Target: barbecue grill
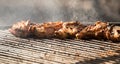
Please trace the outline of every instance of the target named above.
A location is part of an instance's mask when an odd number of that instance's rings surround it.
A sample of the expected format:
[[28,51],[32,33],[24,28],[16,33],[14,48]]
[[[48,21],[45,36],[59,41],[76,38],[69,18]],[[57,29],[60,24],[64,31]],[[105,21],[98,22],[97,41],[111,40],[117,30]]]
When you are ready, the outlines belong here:
[[108,41],[93,40],[84,40],[66,39],[64,40],[52,38],[50,39],[44,39],[26,38],[19,38],[14,36],[10,34],[8,30],[1,30],[0,33],[0,62],[3,63],[7,64],[12,63],[10,64],[15,64],[20,63],[18,64],[27,63],[25,64],[34,63],[39,64],[39,63],[43,64],[41,63],[49,64],[47,63],[54,64],[63,64],[65,63],[70,64],[74,63],[73,64],[77,63],[75,64],[105,64],[109,63],[114,64],[119,64],[120,62],[120,43],[115,43]]
[[[0,21],[5,21],[8,23],[4,23],[0,22],[0,64],[120,64],[120,43],[118,42],[114,42],[102,40],[98,40],[92,39],[88,40],[72,39],[63,39],[65,40],[54,38],[49,38],[51,39],[45,38],[38,39],[36,38],[21,38],[13,36],[8,30],[9,27],[10,29],[10,26],[4,26],[9,24],[11,25],[15,22],[10,22],[14,20],[15,21],[25,19],[29,19],[29,17],[32,17],[31,20],[36,21],[40,20],[41,22],[50,20],[51,21],[61,20],[66,21],[71,20],[75,20],[86,21],[80,23],[87,24],[91,24],[95,23],[90,21],[94,21],[98,20],[99,14],[101,14],[100,16],[104,16],[104,12],[102,15],[101,13],[106,9],[100,10],[102,9],[100,9],[102,5],[95,7],[98,7],[97,11],[95,11],[94,7],[90,8],[83,8],[87,6],[84,6],[84,5],[91,3],[93,4],[96,0],[70,0],[70,3],[68,0],[52,0],[50,1],[54,1],[59,5],[58,8],[57,7],[51,7],[55,5],[54,2],[51,2],[47,3],[48,5],[45,4],[46,7],[42,6],[47,0],[39,0],[37,3],[36,0],[35,0],[31,3],[37,4],[36,5],[35,7],[32,7],[33,4],[31,6],[27,6],[32,2],[30,1],[29,3],[28,0],[24,0],[25,3],[20,2],[22,1],[20,0],[19,1],[20,3],[17,2],[18,0],[12,0],[15,2],[10,1],[10,5],[8,2],[6,5],[6,0],[0,1],[3,3],[0,3],[0,13],[1,17]],[[117,24],[120,22],[109,22],[112,24]],[[110,20],[113,18],[109,17],[104,20]],[[69,7],[67,2],[68,2],[72,5],[70,6]],[[83,6],[83,7],[78,4],[76,3],[79,3],[83,5]],[[100,12],[98,11],[102,11],[98,14],[95,12]],[[31,10],[34,11],[31,15]],[[83,2],[87,4],[85,4],[81,3],[79,2]],[[41,1],[44,2],[40,4]],[[19,7],[14,7],[15,5]],[[1,15],[4,13],[6,15]],[[116,21],[119,21],[119,19],[117,16],[118,20]],[[61,3],[58,2],[62,2],[62,6]],[[40,9],[39,6],[40,5],[41,5]],[[90,7],[93,5],[89,5]],[[23,4],[24,5],[21,5],[21,3]],[[45,8],[48,7],[49,7],[51,8]],[[18,18],[14,17],[17,16]],[[101,2],[102,4],[104,3],[102,2]],[[53,10],[50,9],[53,8]],[[99,18],[100,20],[102,19],[100,18]],[[99,2],[98,0],[97,3]],[[12,7],[13,4],[13,8]],[[7,21],[6,19],[7,17]]]

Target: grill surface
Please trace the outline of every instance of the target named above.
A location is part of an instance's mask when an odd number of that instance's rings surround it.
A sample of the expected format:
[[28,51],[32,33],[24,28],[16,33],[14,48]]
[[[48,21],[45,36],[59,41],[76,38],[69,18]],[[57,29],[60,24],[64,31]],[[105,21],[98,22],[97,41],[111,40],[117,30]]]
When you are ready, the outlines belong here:
[[39,63],[44,64],[42,63],[49,64],[73,64],[107,64],[109,63],[114,64],[120,64],[120,43],[113,43],[109,41],[90,40],[74,40],[68,39],[64,40],[51,38],[52,39],[36,39],[30,38],[24,39],[26,38],[20,38],[14,37],[14,36],[10,34],[8,30],[0,30],[0,63],[11,64],[19,64],[23,63],[28,64],[34,64],[32,63],[41,64]]

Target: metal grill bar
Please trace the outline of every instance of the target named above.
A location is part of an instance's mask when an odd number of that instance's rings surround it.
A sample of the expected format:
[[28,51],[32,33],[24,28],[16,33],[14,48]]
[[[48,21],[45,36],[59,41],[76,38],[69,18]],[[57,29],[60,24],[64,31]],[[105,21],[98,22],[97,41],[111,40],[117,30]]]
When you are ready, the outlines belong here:
[[[2,31],[0,31],[0,59],[2,55],[3,58],[4,58],[3,56],[9,56],[7,57],[17,58],[31,63],[31,62],[38,63],[61,63],[74,63],[88,60],[87,61],[92,59],[92,62],[94,59],[98,59],[102,58],[116,55],[120,57],[120,52],[115,52],[119,50],[120,50],[120,43],[114,43],[107,41],[91,40],[76,40],[66,39],[64,40],[52,38],[50,39],[42,39],[26,38],[28,39],[19,38],[15,37],[12,35],[6,30]],[[8,61],[7,59],[6,61]],[[15,60],[14,62],[16,62]]]
[[[77,49],[77,48],[74,48],[74,49]],[[80,49],[78,49],[79,51]],[[88,51],[89,53],[90,51]],[[45,46],[42,46],[45,47]],[[84,49],[86,49],[84,48]],[[44,42],[45,43],[45,42]],[[41,45],[42,45],[42,44]],[[79,47],[78,48],[79,48]],[[89,50],[89,49],[88,49]],[[70,50],[69,51],[70,51]],[[82,50],[81,50],[82,51]],[[87,51],[87,50],[86,51]],[[94,51],[94,50],[93,50]],[[83,52],[84,53],[84,52]],[[94,55],[94,54],[93,55]]]

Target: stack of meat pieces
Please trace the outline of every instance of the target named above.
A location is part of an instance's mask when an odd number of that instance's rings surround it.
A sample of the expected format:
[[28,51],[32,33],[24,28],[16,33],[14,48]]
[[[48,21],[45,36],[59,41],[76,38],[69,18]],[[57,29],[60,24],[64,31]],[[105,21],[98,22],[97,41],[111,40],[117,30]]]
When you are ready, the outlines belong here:
[[25,37],[34,36],[40,38],[49,38],[54,37],[63,39],[68,38],[86,39],[101,39],[115,41],[120,41],[120,27],[118,26],[110,25],[106,22],[98,21],[94,24],[92,25],[84,25],[77,21],[61,22],[63,21],[53,22],[49,22],[37,24],[35,23],[31,23],[28,21],[23,21],[19,22],[13,25],[9,30],[12,34],[18,37]]

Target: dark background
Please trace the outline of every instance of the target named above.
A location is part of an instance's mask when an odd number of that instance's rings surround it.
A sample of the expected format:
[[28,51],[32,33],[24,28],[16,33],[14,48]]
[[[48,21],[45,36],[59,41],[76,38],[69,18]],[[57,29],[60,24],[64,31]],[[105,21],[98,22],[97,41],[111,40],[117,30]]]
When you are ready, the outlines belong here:
[[[116,19],[116,18],[110,17],[108,16],[113,16],[113,14],[115,14],[114,16],[116,15],[116,16],[118,20],[113,20],[115,21],[119,21],[119,15],[116,14],[119,14],[118,10],[119,11],[120,11],[119,8],[120,6],[118,5],[113,6],[115,5],[113,4],[119,4],[120,2],[120,0],[0,0],[0,26],[7,26],[11,25],[16,22],[23,20],[27,20],[29,19],[33,22],[39,22],[56,21],[63,21],[78,20],[84,22],[82,23],[95,22],[97,20],[105,20],[110,21],[114,19]],[[114,9],[112,8],[116,7],[118,13],[115,13],[116,11],[110,11],[109,13],[105,13],[108,12],[106,9],[106,8],[108,9],[107,10],[112,9]],[[111,8],[108,5],[108,8],[106,7],[105,7],[107,3],[111,5],[111,3],[113,3]],[[101,1],[105,1],[106,2],[101,2]],[[113,12],[112,14],[110,13]],[[108,2],[109,1],[111,2]],[[110,14],[112,15],[109,15]]]

